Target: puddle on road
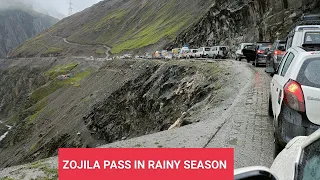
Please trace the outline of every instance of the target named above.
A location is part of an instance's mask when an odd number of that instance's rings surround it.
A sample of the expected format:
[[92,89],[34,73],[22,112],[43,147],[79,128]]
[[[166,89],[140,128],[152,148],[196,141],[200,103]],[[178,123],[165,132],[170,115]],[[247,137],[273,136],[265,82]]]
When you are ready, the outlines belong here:
[[237,145],[238,139],[236,138],[233,139],[228,142],[228,144],[233,145]]

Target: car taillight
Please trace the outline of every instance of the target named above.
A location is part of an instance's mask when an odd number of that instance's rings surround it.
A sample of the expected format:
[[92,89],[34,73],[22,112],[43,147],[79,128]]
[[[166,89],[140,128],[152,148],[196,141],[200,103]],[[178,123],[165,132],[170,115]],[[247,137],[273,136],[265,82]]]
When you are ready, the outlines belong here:
[[275,55],[283,55],[285,52],[284,51],[276,50],[274,52]]
[[304,95],[301,86],[298,82],[291,80],[285,85],[284,94],[284,101],[287,106],[297,111],[304,112],[305,112],[305,104]]
[[257,53],[259,54],[263,54],[264,52],[264,50],[258,50]]

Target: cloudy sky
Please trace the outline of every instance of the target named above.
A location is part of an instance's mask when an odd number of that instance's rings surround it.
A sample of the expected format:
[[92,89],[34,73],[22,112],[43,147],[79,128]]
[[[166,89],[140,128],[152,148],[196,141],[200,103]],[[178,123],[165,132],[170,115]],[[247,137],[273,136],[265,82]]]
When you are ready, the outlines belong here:
[[[14,6],[31,7],[36,10],[56,17],[61,18],[68,15],[69,1],[71,0],[0,0],[0,8],[5,8]],[[86,8],[91,6],[96,3],[100,1],[101,0],[72,0],[72,1],[74,12],[80,11]]]

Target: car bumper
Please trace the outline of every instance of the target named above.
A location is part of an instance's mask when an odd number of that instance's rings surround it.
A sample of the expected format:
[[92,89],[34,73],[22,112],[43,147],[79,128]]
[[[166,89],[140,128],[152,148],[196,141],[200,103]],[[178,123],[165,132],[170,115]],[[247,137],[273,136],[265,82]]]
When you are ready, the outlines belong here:
[[257,60],[256,58],[257,63],[262,64],[266,64],[267,62],[267,55],[261,55],[257,56]]
[[281,117],[282,124],[280,128],[280,135],[279,139],[281,144],[286,145],[289,141],[298,136],[308,136],[310,135],[319,129],[320,129],[320,126],[312,123],[308,119],[305,113],[300,113],[287,107],[284,105],[281,115],[278,117]]

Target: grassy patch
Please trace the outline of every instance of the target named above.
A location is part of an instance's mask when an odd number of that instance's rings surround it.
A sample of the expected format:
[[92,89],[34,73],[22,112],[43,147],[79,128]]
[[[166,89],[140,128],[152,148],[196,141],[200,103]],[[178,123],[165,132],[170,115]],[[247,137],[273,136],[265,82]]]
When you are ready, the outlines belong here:
[[78,87],[80,86],[79,82],[86,77],[91,74],[91,71],[83,71],[73,76],[73,77],[62,80],[55,79],[51,81],[47,84],[39,88],[32,93],[31,98],[36,102],[37,102],[48,96],[56,91],[61,88],[65,86],[72,85],[76,87]]
[[63,49],[58,47],[50,47],[42,54],[46,55],[53,54],[59,54],[64,51],[63,50]]
[[14,180],[14,179],[6,176],[6,177],[1,178],[0,180]]
[[176,33],[184,26],[185,26],[188,21],[188,17],[182,17],[177,19],[173,18],[171,20],[161,19],[160,19],[152,24],[145,27],[138,33],[132,37],[126,40],[127,41],[120,42],[117,44],[111,49],[111,53],[116,54],[120,53],[121,51],[126,50],[138,49],[158,42],[163,38],[167,37],[168,38],[173,38]]
[[57,78],[60,75],[66,74],[67,73],[74,69],[74,68],[78,66],[78,63],[70,63],[72,64],[60,65],[56,66],[52,68],[46,72],[45,71],[45,75],[49,77],[51,79]]

